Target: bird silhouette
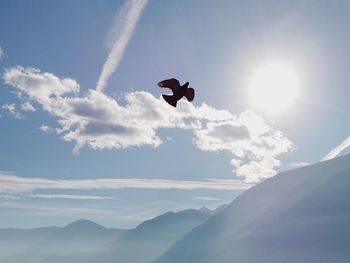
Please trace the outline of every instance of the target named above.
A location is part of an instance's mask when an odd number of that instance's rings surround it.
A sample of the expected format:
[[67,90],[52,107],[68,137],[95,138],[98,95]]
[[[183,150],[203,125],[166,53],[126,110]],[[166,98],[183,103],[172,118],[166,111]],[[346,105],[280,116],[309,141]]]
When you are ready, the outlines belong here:
[[189,87],[188,88],[189,82],[187,82],[183,85],[181,86],[178,80],[174,78],[170,79],[164,80],[158,83],[158,86],[162,88],[168,88],[172,90],[173,94],[174,95],[162,95],[162,96],[166,102],[170,104],[171,106],[175,107],[177,106],[177,102],[184,96],[186,97],[189,102],[193,101],[195,94],[195,92],[193,88]]

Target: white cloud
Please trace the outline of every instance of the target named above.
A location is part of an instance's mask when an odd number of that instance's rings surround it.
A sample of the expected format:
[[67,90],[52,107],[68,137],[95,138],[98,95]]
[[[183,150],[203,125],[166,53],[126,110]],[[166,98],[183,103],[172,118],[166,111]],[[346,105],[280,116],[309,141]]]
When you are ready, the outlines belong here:
[[260,159],[254,160],[240,166],[236,167],[236,175],[239,177],[244,177],[246,182],[255,183],[267,178],[274,176],[277,172],[273,169],[281,165],[280,161],[274,158],[268,157]]
[[84,200],[102,200],[115,199],[112,197],[100,196],[82,195],[76,195],[58,194],[29,194],[28,196],[32,198],[47,199],[65,199]]
[[227,151],[232,153],[234,157],[231,161],[231,165],[233,166],[237,176],[244,177],[247,182],[257,182],[263,179],[274,176],[276,172],[274,168],[280,166],[280,162],[275,158],[279,155],[294,149],[293,145],[282,132],[276,129],[271,125],[264,121],[262,117],[250,111],[247,111],[237,115],[232,115],[230,120],[226,120],[218,122],[208,122],[204,128],[194,130],[196,136],[195,141],[196,145],[201,149],[205,151]]
[[21,109],[24,111],[30,111],[35,112],[36,110],[32,104],[29,102],[27,101],[21,105]]
[[174,128],[187,129],[193,131],[195,144],[200,150],[214,152],[225,151],[233,155],[231,163],[235,168],[237,175],[242,176],[247,180],[255,182],[275,174],[274,168],[281,164],[276,158],[281,154],[295,149],[293,145],[282,132],[266,121],[260,116],[251,111],[246,111],[239,114],[233,114],[226,110],[218,110],[203,103],[197,107],[185,100],[180,101],[176,109],[168,106],[161,98],[157,98],[148,92],[136,91],[124,94],[123,100],[117,100],[96,90],[90,90],[84,95],[79,92],[79,85],[75,80],[68,78],[59,78],[51,73],[42,72],[37,69],[17,67],[5,70],[4,79],[7,84],[15,89],[24,103],[34,102],[42,106],[42,109],[57,119],[58,127],[50,127],[43,125],[39,128],[45,132],[54,132],[60,135],[64,140],[75,142],[74,153],[78,154],[82,147],[87,146],[93,149],[122,149],[131,147],[147,145],[157,147],[163,142],[156,132],[161,128]]
[[127,45],[134,32],[135,28],[144,8],[149,0],[127,0],[121,8],[116,17],[115,22],[113,26],[113,30],[110,31],[110,38],[113,38],[115,41],[113,45],[112,49],[104,65],[98,81],[96,89],[99,91],[103,91],[110,77],[115,71],[119,65],[122,58]]
[[313,164],[309,162],[293,162],[295,163],[290,163],[288,166],[291,168],[298,168],[306,166]]
[[42,178],[29,178],[16,176],[10,173],[2,172],[0,175],[0,193],[5,193],[9,194],[14,193],[22,193],[31,192],[36,190],[53,189],[87,190],[120,189],[130,188],[141,189],[172,189],[187,190],[200,189],[223,190],[243,190],[249,188],[254,185],[238,180],[217,180],[209,179],[201,181],[184,181],[160,179],[114,179],[110,178],[98,179],[63,180],[57,180]]
[[339,145],[333,149],[326,155],[320,160],[323,161],[324,161],[332,159],[338,156],[343,151],[350,146],[350,136],[349,136]]
[[5,110],[10,114],[12,115],[17,119],[22,119],[23,117],[16,109],[16,105],[14,103],[11,103],[7,104],[3,104],[1,108]]
[[18,66],[8,69],[6,69],[3,78],[6,84],[15,87],[20,97],[24,96],[29,99],[39,103],[43,106],[44,110],[50,112],[48,113],[56,114],[60,111],[64,111],[64,108],[60,108],[64,106],[64,96],[71,93],[79,93],[79,85],[75,80],[68,78],[59,78],[52,73],[42,72],[40,70],[33,68],[24,68],[20,66]]
[[55,129],[52,128],[47,125],[43,124],[39,127],[40,130],[46,133],[51,133],[55,132]]

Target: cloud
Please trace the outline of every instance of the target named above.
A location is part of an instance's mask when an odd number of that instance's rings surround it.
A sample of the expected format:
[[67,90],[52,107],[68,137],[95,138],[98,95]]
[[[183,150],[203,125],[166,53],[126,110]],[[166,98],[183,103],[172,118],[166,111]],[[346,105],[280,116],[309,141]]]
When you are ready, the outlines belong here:
[[21,109],[24,111],[30,111],[35,112],[36,110],[32,104],[29,102],[27,101],[21,105]]
[[53,132],[61,136],[64,140],[75,142],[73,153],[78,154],[83,147],[87,146],[93,149],[122,149],[147,145],[157,147],[164,141],[158,135],[158,129],[163,128],[171,128],[186,129],[192,131],[194,136],[193,142],[200,150],[212,152],[229,152],[232,156],[232,164],[238,176],[242,176],[245,180],[255,182],[275,174],[274,168],[281,164],[276,158],[281,154],[294,150],[294,145],[281,131],[252,111],[246,111],[238,114],[234,114],[226,110],[216,109],[204,103],[197,107],[184,100],[180,101],[176,109],[168,106],[161,97],[157,98],[148,92],[136,91],[124,94],[122,99],[117,100],[97,90],[88,90],[85,94],[81,94],[79,85],[75,80],[68,78],[60,78],[51,73],[43,72],[37,69],[16,66],[5,70],[4,79],[5,83],[14,89],[24,104],[29,103],[38,104],[46,112],[57,119],[57,127],[51,127],[44,125],[38,128],[46,132]]
[[75,195],[57,194],[30,194],[27,196],[32,198],[47,199],[65,199],[84,200],[103,200],[114,199],[113,197],[99,196],[81,195]]
[[209,121],[205,126],[200,129],[195,129],[195,143],[202,151],[224,151],[231,152],[234,157],[231,161],[231,163],[237,176],[242,177],[248,182],[257,182],[263,179],[274,176],[276,173],[275,168],[282,164],[275,158],[283,153],[293,150],[294,146],[283,133],[267,123],[262,117],[250,111],[246,111],[240,114],[232,115],[230,119],[217,122]]
[[53,189],[82,190],[124,189],[128,188],[143,189],[170,189],[189,190],[198,189],[221,190],[243,190],[249,188],[254,185],[238,180],[219,180],[209,179],[201,181],[187,181],[158,179],[114,179],[110,178],[100,179],[61,180],[57,180],[42,178],[31,178],[21,177],[5,172],[0,172],[0,193],[12,194],[15,193],[25,193],[37,190]]
[[14,103],[11,103],[7,104],[3,104],[1,108],[5,110],[10,114],[16,118],[17,119],[22,119],[23,117],[16,109],[16,105]]
[[135,28],[144,8],[149,0],[127,0],[117,14],[113,27],[115,29],[110,31],[110,38],[115,39],[112,49],[108,56],[107,60],[103,66],[102,71],[98,80],[96,90],[100,91],[104,90],[108,81],[110,77],[115,71],[119,65],[122,58],[127,45],[134,32]]
[[55,129],[52,128],[47,125],[43,124],[40,126],[39,125],[39,129],[44,132],[47,133],[51,133],[55,132]]
[[350,146],[350,136],[349,136],[339,145],[333,149],[326,155],[320,160],[323,161],[324,161],[332,159],[338,156],[343,151]]
[[280,130],[274,129],[272,125],[270,125],[260,116],[251,111],[246,111],[236,115],[231,115],[229,120],[217,121],[209,121],[205,127],[195,130],[195,142],[199,148],[205,151],[213,151],[224,150],[232,152],[235,156],[242,157],[247,154],[253,155],[259,157],[272,156],[276,156],[291,149],[293,145]]
[[197,196],[193,198],[196,200],[200,200],[211,201],[217,201],[221,200],[221,199],[213,197],[201,196]]
[[306,166],[313,164],[309,162],[293,162],[295,163],[290,163],[288,166],[291,168],[298,168]]
[[255,183],[267,178],[274,176],[277,172],[273,169],[281,165],[280,161],[270,157],[266,157],[261,159],[253,160],[245,164],[234,167],[236,168],[236,175],[239,177],[244,177],[246,182]]
[[78,83],[74,80],[69,78],[59,78],[52,73],[42,72],[40,70],[33,68],[26,68],[19,66],[8,69],[6,69],[3,78],[6,84],[13,87],[17,90],[19,97],[25,96],[25,97],[42,105],[45,111],[54,114],[58,111],[60,107],[65,105],[61,105],[65,95],[72,93],[78,93],[80,88]]
[[12,200],[16,200],[20,199],[15,195],[9,194],[0,194],[0,199],[6,200],[10,200],[14,201]]

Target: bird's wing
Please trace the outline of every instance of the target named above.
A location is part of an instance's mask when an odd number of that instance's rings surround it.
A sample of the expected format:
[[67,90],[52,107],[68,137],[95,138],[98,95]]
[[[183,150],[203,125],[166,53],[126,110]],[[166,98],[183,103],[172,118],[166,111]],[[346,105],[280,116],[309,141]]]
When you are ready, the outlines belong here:
[[158,86],[162,88],[168,88],[172,90],[174,94],[178,92],[180,88],[180,84],[178,80],[174,78],[173,78],[171,79],[164,80],[158,83]]
[[168,96],[170,95],[162,95],[162,96],[167,103],[174,107],[178,106],[177,105],[177,100],[174,95]]
[[191,100],[192,102],[195,96],[195,92],[194,89],[190,87],[190,88],[187,89],[184,96],[188,99],[187,100],[191,102]]

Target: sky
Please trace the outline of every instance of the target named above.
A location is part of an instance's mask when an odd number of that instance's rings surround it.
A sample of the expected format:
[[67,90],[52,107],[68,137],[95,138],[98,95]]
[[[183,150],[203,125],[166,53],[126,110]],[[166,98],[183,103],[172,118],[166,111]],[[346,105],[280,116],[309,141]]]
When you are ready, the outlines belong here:
[[[279,172],[335,157],[350,145],[350,130],[348,104],[350,77],[347,70],[350,66],[348,1],[210,1],[140,0],[118,1],[11,1],[0,4],[0,206],[0,228],[14,227],[29,228],[53,225],[63,226],[77,219],[86,218],[109,227],[130,228],[161,213],[205,206],[212,208],[231,201],[243,191]],[[176,108],[172,108],[160,96],[168,91],[157,88],[158,81],[176,77],[182,84],[188,80],[197,93],[192,104],[182,99]],[[294,87],[297,93],[292,101],[290,93]]]

